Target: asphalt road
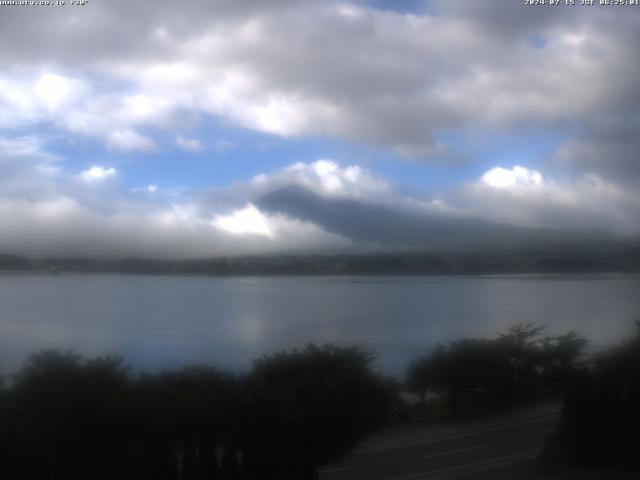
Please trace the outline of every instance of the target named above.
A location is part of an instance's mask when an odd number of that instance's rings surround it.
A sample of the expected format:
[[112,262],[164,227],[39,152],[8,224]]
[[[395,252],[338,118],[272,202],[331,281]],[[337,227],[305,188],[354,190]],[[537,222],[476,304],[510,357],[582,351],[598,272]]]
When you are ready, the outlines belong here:
[[409,480],[436,479],[502,467],[534,458],[543,447],[546,439],[556,427],[558,415],[555,414],[522,419],[506,424],[487,426],[477,430],[459,433],[435,439],[407,444],[358,451],[340,463],[323,468],[319,471],[321,480]]

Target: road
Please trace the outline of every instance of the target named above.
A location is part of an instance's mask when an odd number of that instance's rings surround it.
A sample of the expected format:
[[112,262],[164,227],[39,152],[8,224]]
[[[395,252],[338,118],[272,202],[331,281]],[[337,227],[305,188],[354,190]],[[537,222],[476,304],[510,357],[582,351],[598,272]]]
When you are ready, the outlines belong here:
[[559,414],[555,413],[516,419],[508,423],[501,423],[490,425],[483,425],[473,430],[453,433],[439,438],[418,440],[406,443],[358,450],[344,461],[319,470],[320,480],[430,480],[502,467],[534,458],[543,447],[546,439],[556,427]]

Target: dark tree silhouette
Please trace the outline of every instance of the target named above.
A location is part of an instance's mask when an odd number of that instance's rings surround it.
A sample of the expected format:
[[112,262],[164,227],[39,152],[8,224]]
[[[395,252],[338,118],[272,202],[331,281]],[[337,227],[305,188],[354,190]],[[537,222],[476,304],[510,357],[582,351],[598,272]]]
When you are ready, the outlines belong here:
[[437,345],[430,354],[416,359],[408,368],[406,379],[408,388],[419,395],[424,400],[427,392],[446,395],[451,416],[458,414],[461,402],[469,409],[503,406],[538,396],[559,393],[563,386],[562,382],[573,369],[586,341],[573,332],[557,337],[541,338],[544,327],[527,324],[519,324],[512,327],[505,333],[492,340],[474,338],[457,340],[445,345]]
[[69,352],[45,351],[29,356],[9,389],[0,389],[0,479],[56,480],[97,479],[207,480],[299,479],[312,478],[319,464],[346,454],[361,437],[384,422],[389,412],[391,395],[387,385],[368,368],[372,357],[358,348],[320,347],[309,346],[303,351],[283,352],[256,360],[252,372],[242,378],[205,366],[194,366],[172,371],[134,376],[121,359],[112,357],[86,359]]
[[543,364],[545,377],[544,382],[553,393],[563,393],[572,376],[575,375],[580,368],[579,361],[588,342],[574,331],[572,331],[566,334],[554,337],[546,337],[543,342],[541,355]]
[[[381,425],[389,417],[391,408],[390,395],[382,380],[368,369],[373,356],[357,347],[345,348],[333,346],[316,347],[310,345],[305,350],[279,353],[256,360],[248,380],[249,396],[249,424],[254,427],[247,451],[247,468],[256,474],[254,478],[289,478],[296,479],[315,478],[318,465],[336,459],[350,451],[358,440]],[[271,445],[270,449],[265,452],[264,445]]]
[[567,393],[556,442],[567,454],[570,460],[579,464],[590,466],[629,468],[640,472],[640,323],[638,323],[638,332],[635,337],[611,351],[598,355],[588,367],[573,375]]
[[[118,461],[121,456],[114,453],[127,435],[122,403],[128,381],[128,369],[117,358],[100,358],[84,363],[79,356],[67,352],[45,351],[29,357],[15,379],[10,408],[12,417],[11,442],[13,453],[7,466],[23,478],[62,478],[66,479],[85,478],[90,474],[95,478],[108,478],[121,466]],[[94,474],[95,465],[104,464],[104,468]]]
[[163,372],[156,375],[144,375],[135,384],[131,393],[131,410],[139,414],[131,420],[133,427],[132,442],[134,447],[136,468],[143,470],[139,473],[148,475],[150,465],[157,479],[171,471],[171,478],[187,479],[218,478],[225,469],[221,456],[227,450],[233,449],[243,423],[244,408],[241,383],[236,377],[205,366],[193,366],[177,371]]

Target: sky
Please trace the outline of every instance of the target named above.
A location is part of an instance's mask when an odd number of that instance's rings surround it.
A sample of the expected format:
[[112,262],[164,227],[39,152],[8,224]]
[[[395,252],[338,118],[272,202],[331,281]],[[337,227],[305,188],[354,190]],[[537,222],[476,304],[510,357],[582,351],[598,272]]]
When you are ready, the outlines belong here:
[[640,62],[636,51],[640,38],[640,6],[528,6],[512,0],[346,1],[247,0],[243,1],[90,0],[79,6],[67,0],[64,5],[17,5],[0,1],[0,252],[32,256],[132,256],[186,258],[257,253],[358,251],[365,249],[436,248],[439,229],[457,224],[473,244],[473,228],[554,229],[581,233],[597,231],[626,238],[640,235]]

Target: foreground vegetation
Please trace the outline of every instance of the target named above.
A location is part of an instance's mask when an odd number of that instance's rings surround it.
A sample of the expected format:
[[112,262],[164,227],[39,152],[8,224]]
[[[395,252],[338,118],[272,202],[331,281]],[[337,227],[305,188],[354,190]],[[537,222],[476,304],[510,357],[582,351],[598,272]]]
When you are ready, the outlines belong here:
[[[361,438],[411,410],[399,400],[399,385],[371,371],[372,355],[356,347],[345,348],[328,345],[272,354],[255,360],[251,372],[238,376],[201,365],[153,374],[136,374],[119,358],[82,358],[70,352],[44,351],[30,356],[16,375],[6,378],[0,393],[0,478],[7,479],[230,479],[314,479],[319,466],[348,454]],[[544,328],[528,324],[518,325],[492,339],[464,339],[435,347],[429,354],[416,359],[408,368],[406,386],[424,400],[413,410],[423,412],[438,402],[447,404],[449,416],[500,409],[537,399],[564,398],[564,408],[552,451],[576,465],[638,469],[640,456],[640,335],[608,353],[591,358],[584,355],[585,340],[573,332],[553,337],[543,336]]]
[[466,338],[443,345],[437,345],[430,354],[417,359],[410,365],[407,375],[407,384],[410,390],[418,394],[424,400],[428,394],[446,398],[450,415],[455,416],[461,411],[471,413],[486,409],[499,409],[528,400],[562,396],[567,379],[579,370],[579,362],[587,341],[574,332],[552,337],[543,337],[544,327],[527,324],[519,324],[493,339]]
[[0,406],[0,479],[302,479],[315,478],[318,466],[348,453],[359,439],[380,426],[389,418],[393,398],[385,382],[368,368],[373,357],[357,348],[309,347],[303,351],[279,353],[256,360],[250,373],[242,378],[207,367],[194,367],[151,375],[134,376],[120,358],[83,359],[70,353],[46,351],[29,357],[10,388],[3,391]]
[[[408,369],[407,382],[409,388],[426,400],[428,393],[447,400],[449,415],[454,416],[461,412],[472,413],[503,408],[526,401],[556,397],[564,402],[558,429],[547,449],[548,456],[567,464],[591,468],[609,468],[640,471],[640,322],[638,322],[638,333],[618,348],[589,357],[584,354],[585,340],[574,332],[554,337],[543,337],[543,327],[531,325],[517,325],[493,339],[464,339],[437,346],[430,354],[415,360]],[[424,405],[438,404],[424,400]]]
[[638,332],[636,336],[613,350],[597,355],[576,375],[572,376],[567,386],[563,413],[559,427],[558,434],[554,440],[554,446],[571,463],[589,467],[610,467],[636,471],[640,472],[640,322],[638,322]]

